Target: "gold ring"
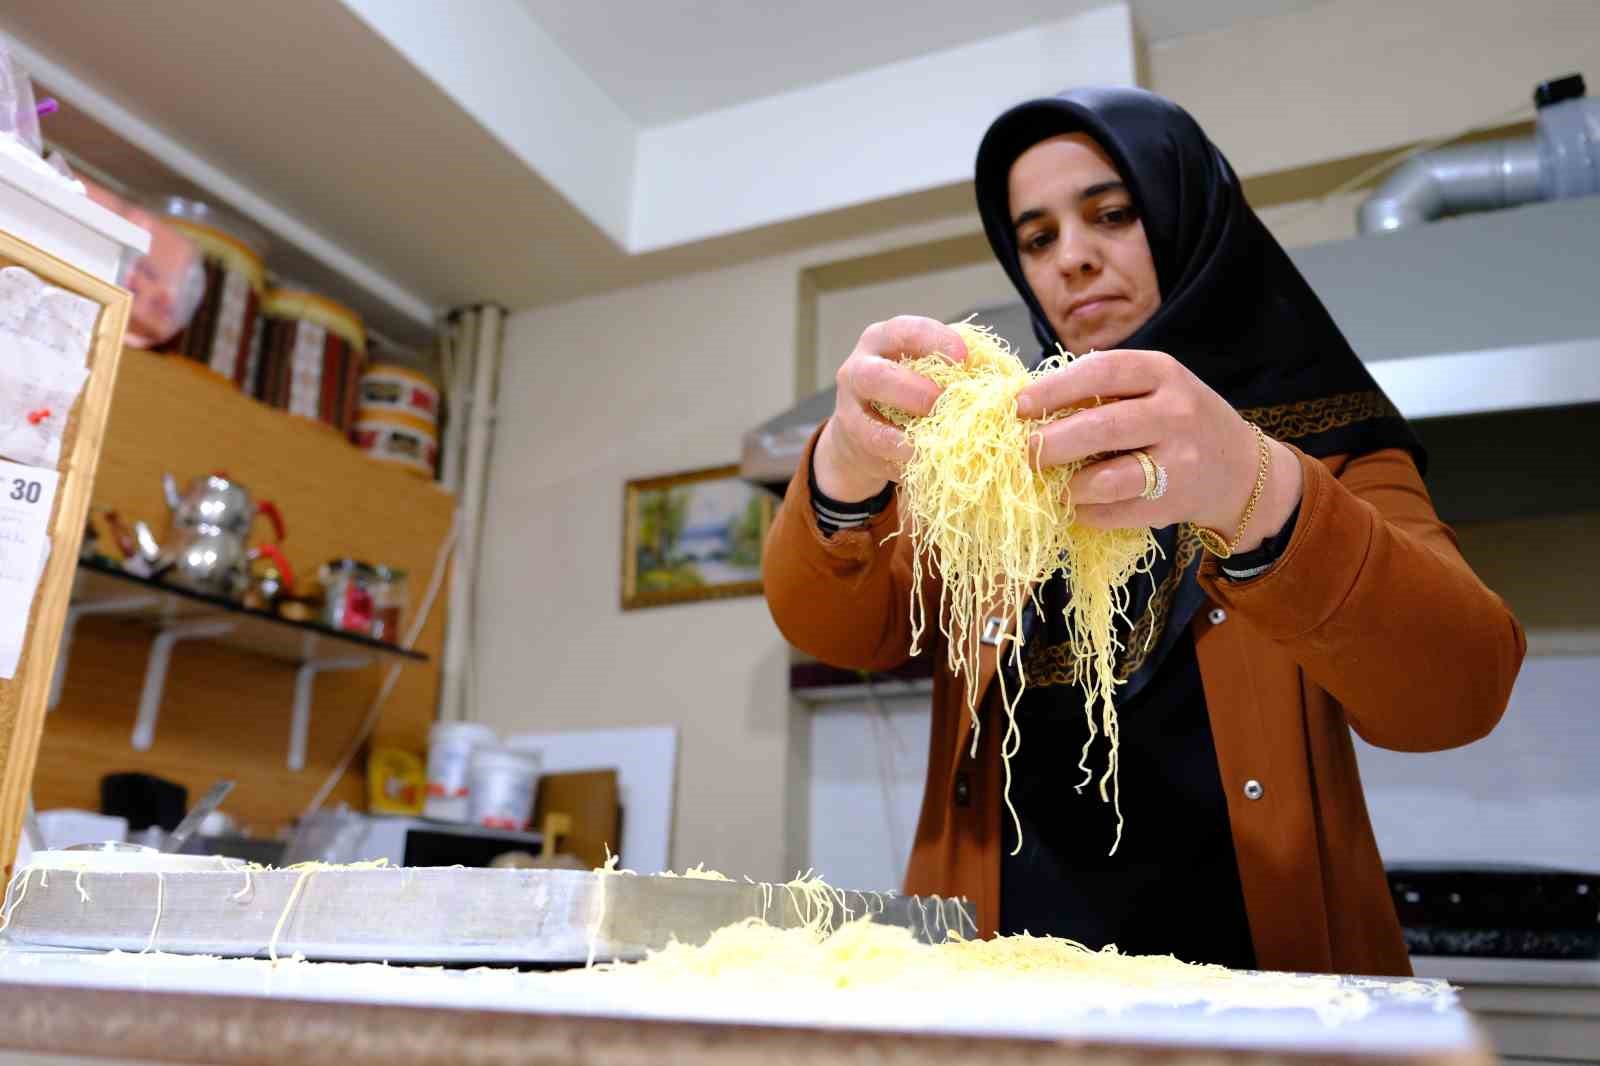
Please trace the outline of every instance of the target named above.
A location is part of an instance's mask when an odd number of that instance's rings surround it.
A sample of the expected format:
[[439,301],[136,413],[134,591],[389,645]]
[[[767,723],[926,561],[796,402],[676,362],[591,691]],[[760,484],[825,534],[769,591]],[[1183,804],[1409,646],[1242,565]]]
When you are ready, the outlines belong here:
[[1145,483],[1139,498],[1150,500],[1160,499],[1165,494],[1167,487],[1167,471],[1145,451],[1139,448],[1131,453],[1140,463],[1144,473]]

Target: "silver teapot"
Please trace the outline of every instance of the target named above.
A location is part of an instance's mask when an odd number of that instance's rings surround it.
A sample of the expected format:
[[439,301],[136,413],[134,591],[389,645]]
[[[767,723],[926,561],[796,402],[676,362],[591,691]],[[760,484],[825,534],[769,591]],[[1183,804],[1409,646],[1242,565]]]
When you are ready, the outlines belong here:
[[[285,539],[286,531],[281,514],[271,501],[254,502],[246,488],[219,472],[194,479],[181,494],[172,474],[163,474],[164,494],[171,513],[167,536],[159,541],[144,521],[134,523],[134,538],[137,557],[153,577],[165,576],[178,586],[200,593],[235,600],[242,599],[250,583],[250,566],[257,558],[271,558],[286,576],[292,572],[276,542]],[[247,542],[257,516],[270,518],[277,541],[250,547]]]

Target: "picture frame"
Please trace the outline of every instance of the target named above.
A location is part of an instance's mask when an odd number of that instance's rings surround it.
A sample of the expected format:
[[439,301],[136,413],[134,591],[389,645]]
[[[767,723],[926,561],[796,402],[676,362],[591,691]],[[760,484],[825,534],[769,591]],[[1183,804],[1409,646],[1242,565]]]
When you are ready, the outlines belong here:
[[624,490],[621,607],[626,610],[755,595],[762,593],[761,556],[776,504],[771,492],[739,478],[739,466],[733,464],[626,481]]

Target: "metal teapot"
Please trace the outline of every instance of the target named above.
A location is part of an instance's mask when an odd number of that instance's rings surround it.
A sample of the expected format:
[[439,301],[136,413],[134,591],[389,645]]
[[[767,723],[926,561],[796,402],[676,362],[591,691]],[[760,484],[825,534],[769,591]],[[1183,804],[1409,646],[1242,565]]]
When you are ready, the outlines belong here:
[[282,515],[271,501],[253,502],[247,489],[220,472],[194,479],[181,494],[172,475],[163,473],[163,488],[172,517],[166,538],[159,542],[145,522],[134,523],[135,554],[154,577],[166,576],[175,584],[199,593],[235,600],[242,599],[250,584],[250,566],[257,558],[270,558],[292,585],[291,570],[276,542],[250,547],[246,544],[256,518],[263,514],[271,520],[278,542],[287,537]]
[[273,523],[277,539],[281,542],[286,536],[282,515],[271,501],[253,502],[247,489],[219,471],[192,480],[183,492],[179,492],[176,479],[169,472],[162,475],[163,490],[174,528],[183,528],[210,525],[225,531],[248,536],[257,514],[265,514]]

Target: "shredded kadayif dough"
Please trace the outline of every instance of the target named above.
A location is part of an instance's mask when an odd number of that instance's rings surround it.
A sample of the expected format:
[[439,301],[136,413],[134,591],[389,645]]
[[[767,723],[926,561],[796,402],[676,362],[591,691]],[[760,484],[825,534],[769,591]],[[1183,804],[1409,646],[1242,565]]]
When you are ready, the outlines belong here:
[[[985,620],[994,615],[1002,621],[998,648],[1007,648],[1021,678],[1022,610],[1030,600],[1038,610],[1038,588],[1059,571],[1066,579],[1068,643],[1081,667],[1088,735],[1080,755],[1081,790],[1094,776],[1087,763],[1091,743],[1102,727],[1109,743],[1108,763],[1099,779],[1100,799],[1113,805],[1117,826],[1114,854],[1123,829],[1118,789],[1118,722],[1114,703],[1118,621],[1126,622],[1130,579],[1149,570],[1159,549],[1149,528],[1100,530],[1076,523],[1066,485],[1082,461],[1039,471],[1030,464],[1030,441],[1041,426],[1072,415],[1070,410],[1027,421],[1017,417],[1015,399],[1024,386],[1062,366],[1066,352],[1028,372],[1006,341],[987,327],[969,322],[953,324],[967,346],[967,358],[959,363],[933,353],[904,364],[943,388],[929,415],[916,417],[888,408],[881,413],[903,429],[913,452],[899,483],[900,530],[913,544],[912,654],[918,654],[928,621],[923,578],[934,577],[941,583],[936,623],[947,641],[947,663],[954,677],[976,678]],[[1008,727],[1000,749],[1005,767],[1005,801],[1021,840],[1021,826],[1010,798],[1011,758],[1021,746],[1015,712],[1023,691],[1007,692],[1005,671],[999,672]],[[967,703],[977,744],[976,686],[968,682]]]
[[[934,994],[954,986],[1002,988],[1014,983],[1019,995],[1045,991],[1068,1012],[1107,1011],[1202,1004],[1208,1010],[1308,1008],[1329,1025],[1358,1019],[1374,1009],[1369,990],[1380,983],[1334,976],[1235,971],[1221,966],[1189,964],[1170,956],[1128,956],[1111,947],[1096,951],[1072,940],[1023,934],[984,941],[966,939],[963,927],[946,928],[942,944],[933,935],[920,942],[909,928],[872,922],[869,894],[841,892],[808,871],[784,885],[764,887],[787,891],[802,924],[782,929],[757,916],[717,929],[702,946],[673,942],[639,962],[589,965],[590,979],[636,986],[641,994],[725,997],[733,989],[759,989],[762,996],[802,997],[876,988]],[[1391,995],[1448,1002],[1448,990],[1413,982],[1384,986]],[[730,879],[697,865],[695,875],[715,880]],[[853,893],[866,905],[858,915],[847,903]],[[598,872],[619,873],[614,856]]]
[[[1359,982],[1333,977],[1233,971],[1220,966],[1188,964],[1168,956],[1127,956],[1110,947],[1097,952],[1071,940],[1023,935],[980,941],[953,937],[937,946],[917,941],[909,929],[858,918],[829,931],[812,925],[781,930],[755,917],[717,930],[703,946],[673,943],[638,963],[605,964],[592,969],[593,977],[637,987],[642,995],[667,990],[686,997],[727,995],[730,989],[759,988],[762,995],[798,999],[843,990],[881,989],[936,994],[957,986],[972,988],[1015,985],[1019,995],[1047,993],[1067,1012],[1108,1011],[1203,1004],[1207,1010],[1300,1008],[1312,1010],[1328,1025],[1353,1020],[1371,1012],[1372,1000]],[[1419,983],[1420,994],[1433,992]]]

